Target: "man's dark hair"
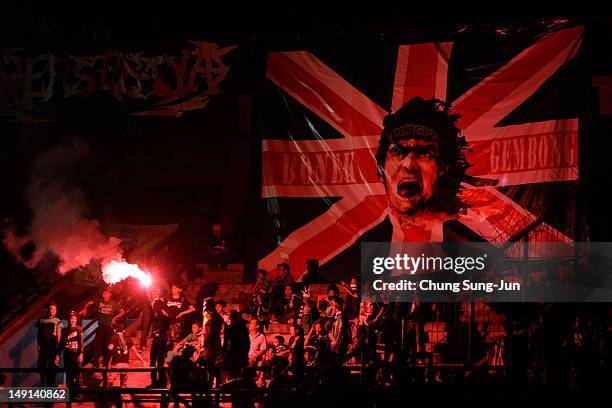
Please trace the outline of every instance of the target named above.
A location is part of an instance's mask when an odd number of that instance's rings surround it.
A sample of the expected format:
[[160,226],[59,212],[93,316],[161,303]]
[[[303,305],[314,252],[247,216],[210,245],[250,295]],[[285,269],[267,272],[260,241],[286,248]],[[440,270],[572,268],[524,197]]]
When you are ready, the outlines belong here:
[[295,330],[295,331],[298,336],[302,336],[304,335],[304,331],[302,326],[299,325],[294,323],[292,325]]
[[285,340],[283,336],[279,335],[277,335],[276,337],[275,335],[275,340],[276,338],[279,342],[279,344],[284,344],[285,342]]
[[216,303],[212,298],[208,298],[210,299],[205,300],[204,305],[204,311],[209,311],[214,312],[215,310]]
[[261,333],[263,333],[263,323],[259,320],[255,318],[252,318],[250,321],[250,322],[255,321],[257,322],[257,331]]
[[338,308],[342,309],[344,303],[341,297],[336,295],[337,296],[333,296],[330,300],[331,302],[335,302],[337,304]]
[[175,287],[180,288],[178,289],[183,290],[183,286],[182,282],[178,281],[173,281],[172,283],[171,281],[170,287],[174,286]]
[[45,307],[44,307],[47,312],[49,312],[51,307],[54,306],[55,306],[57,310],[58,306],[57,303],[53,302],[52,302],[45,304]]
[[438,179],[435,186],[433,195],[427,206],[434,211],[456,214],[468,207],[459,197],[459,193],[462,189],[461,183],[465,178],[465,173],[470,166],[465,157],[465,151],[470,150],[467,143],[456,123],[460,115],[451,113],[451,104],[434,98],[427,100],[415,96],[394,113],[387,115],[383,122],[384,128],[381,135],[376,155],[378,175],[384,178],[384,167],[388,150],[392,144],[397,143],[393,131],[406,125],[416,125],[415,128],[425,127],[435,132],[439,147],[438,164],[445,171]]
[[310,266],[314,268],[318,268],[319,266],[319,261],[316,259],[312,258],[307,260],[306,261],[307,266]]

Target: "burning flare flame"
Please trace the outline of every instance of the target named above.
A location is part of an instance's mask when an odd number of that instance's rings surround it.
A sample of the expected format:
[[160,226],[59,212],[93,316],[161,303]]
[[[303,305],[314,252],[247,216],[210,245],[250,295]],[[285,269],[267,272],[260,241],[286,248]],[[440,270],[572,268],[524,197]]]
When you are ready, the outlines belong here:
[[140,281],[142,285],[149,286],[152,282],[151,274],[140,269],[137,265],[128,263],[124,261],[118,261],[112,260],[102,266],[102,270],[103,280],[108,284],[115,284],[129,277],[135,278]]

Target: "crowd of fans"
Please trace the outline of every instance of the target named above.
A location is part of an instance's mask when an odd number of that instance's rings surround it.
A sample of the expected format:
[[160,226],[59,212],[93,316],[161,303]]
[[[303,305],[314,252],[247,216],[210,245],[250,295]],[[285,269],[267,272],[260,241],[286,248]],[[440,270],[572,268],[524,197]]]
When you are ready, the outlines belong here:
[[[611,380],[612,342],[611,309],[608,304],[588,306],[544,304],[517,305],[489,313],[502,317],[502,334],[495,343],[484,343],[476,326],[470,327],[470,341],[459,339],[472,348],[465,354],[440,346],[425,347],[431,341],[424,327],[429,322],[447,321],[447,339],[454,337],[452,319],[471,325],[464,314],[442,312],[444,305],[433,303],[396,303],[388,293],[360,294],[359,279],[327,285],[326,293],[316,298],[312,293],[312,285],[322,281],[318,271],[318,262],[309,259],[307,272],[296,282],[287,264],[279,264],[275,279],[269,279],[266,270],[260,270],[250,289],[250,301],[240,310],[228,310],[224,300],[207,297],[197,306],[186,300],[181,282],[172,282],[168,295],[153,287],[142,309],[142,337],[136,346],[125,333],[124,310],[113,298],[108,288],[103,289],[101,297],[87,305],[80,313],[71,313],[69,327],[65,328],[56,316],[58,305],[49,305],[47,313],[37,324],[39,331],[39,367],[53,367],[63,352],[65,367],[74,369],[85,363],[97,367],[128,367],[131,353],[145,366],[151,366],[151,387],[170,387],[178,393],[188,390],[255,388],[273,389],[290,387],[348,366],[359,366],[366,383],[374,387],[395,387],[410,383],[450,381],[450,377],[432,373],[431,368],[445,362],[462,362],[466,373],[491,382],[495,377],[516,388],[544,388],[548,387],[585,388],[602,386]],[[92,313],[98,318],[98,328],[89,362],[83,360],[83,332],[77,324],[78,318]],[[70,386],[79,386],[79,375],[68,371],[67,381]],[[124,373],[114,385],[125,386],[128,377]],[[53,385],[56,379],[45,375],[42,384]],[[149,347],[150,359],[147,363],[140,354]]]

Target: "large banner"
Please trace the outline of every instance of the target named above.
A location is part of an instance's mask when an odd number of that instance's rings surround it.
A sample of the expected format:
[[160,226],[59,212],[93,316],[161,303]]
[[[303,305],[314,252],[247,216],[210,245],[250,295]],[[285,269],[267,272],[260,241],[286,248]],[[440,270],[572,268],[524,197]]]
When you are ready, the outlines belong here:
[[149,51],[124,51],[109,49],[102,53],[91,55],[75,55],[69,52],[36,54],[22,49],[0,49],[0,118],[23,122],[43,122],[55,119],[52,101],[63,98],[84,98],[98,91],[108,91],[116,100],[129,104],[132,115],[179,117],[185,112],[204,108],[212,96],[220,93],[220,85],[230,70],[226,55],[234,50],[236,46],[221,47],[214,43],[202,41],[189,41],[187,47],[160,54]]
[[574,241],[576,212],[571,199],[578,180],[581,50],[583,27],[551,27],[546,32],[497,30],[487,33],[456,33],[443,42],[392,44],[385,42],[344,47],[330,46],[287,52],[270,52],[267,57],[266,83],[263,100],[262,196],[273,219],[278,245],[259,261],[260,268],[271,269],[281,262],[289,262],[295,275],[305,271],[306,259],[315,258],[333,273],[358,272],[358,252],[350,249],[365,241],[422,242],[461,241],[485,241],[500,243],[522,239],[533,242]]

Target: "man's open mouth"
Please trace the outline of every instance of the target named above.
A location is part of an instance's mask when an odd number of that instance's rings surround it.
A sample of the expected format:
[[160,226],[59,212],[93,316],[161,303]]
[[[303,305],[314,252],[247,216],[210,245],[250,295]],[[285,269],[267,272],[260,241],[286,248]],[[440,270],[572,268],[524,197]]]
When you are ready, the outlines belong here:
[[422,192],[422,188],[421,184],[417,181],[403,181],[398,184],[397,188],[397,192],[399,196],[406,198],[412,197],[421,193]]

